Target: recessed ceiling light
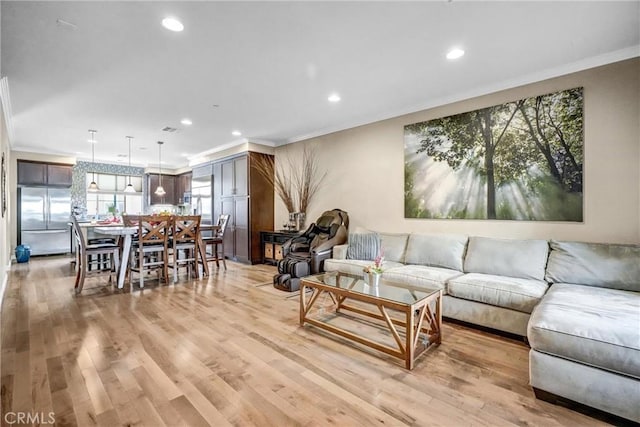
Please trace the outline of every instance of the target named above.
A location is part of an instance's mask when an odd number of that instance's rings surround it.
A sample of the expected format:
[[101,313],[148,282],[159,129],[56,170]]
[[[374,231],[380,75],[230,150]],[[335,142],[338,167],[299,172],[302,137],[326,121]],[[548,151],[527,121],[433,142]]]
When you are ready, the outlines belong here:
[[233,130],[235,131],[232,131],[232,135],[236,136],[240,136],[243,134],[239,131],[237,130]]
[[328,97],[328,101],[334,103],[340,102],[341,98],[338,94],[334,93]]
[[178,20],[174,18],[168,17],[162,20],[162,25],[167,29],[171,31],[178,32],[183,31],[184,27],[182,23]]
[[446,58],[451,60],[460,58],[461,57],[465,54],[464,50],[457,48],[453,48],[446,54]]
[[192,121],[190,119],[186,118],[185,118],[181,120],[181,123],[184,125],[192,125]]

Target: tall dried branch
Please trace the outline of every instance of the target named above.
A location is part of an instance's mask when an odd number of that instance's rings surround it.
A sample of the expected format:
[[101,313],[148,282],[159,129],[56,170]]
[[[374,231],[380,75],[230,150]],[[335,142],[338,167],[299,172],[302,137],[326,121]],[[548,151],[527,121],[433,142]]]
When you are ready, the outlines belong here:
[[303,158],[301,167],[297,174],[296,187],[298,195],[299,209],[300,212],[306,212],[312,200],[318,191],[327,175],[327,172],[321,173],[319,169],[318,161],[315,149],[305,146],[303,152]]
[[[327,172],[320,173],[316,153],[313,148],[305,147],[302,156],[302,161],[294,161],[289,155],[283,155],[277,165],[273,157],[263,156],[258,157],[254,165],[256,169],[274,188],[289,212],[305,212],[325,179]],[[290,171],[287,175],[284,170]]]
[[291,181],[286,176],[282,167],[283,166],[276,166],[274,156],[257,156],[254,165],[255,169],[273,186],[276,192],[287,208],[288,212],[295,212],[295,208],[294,193]]

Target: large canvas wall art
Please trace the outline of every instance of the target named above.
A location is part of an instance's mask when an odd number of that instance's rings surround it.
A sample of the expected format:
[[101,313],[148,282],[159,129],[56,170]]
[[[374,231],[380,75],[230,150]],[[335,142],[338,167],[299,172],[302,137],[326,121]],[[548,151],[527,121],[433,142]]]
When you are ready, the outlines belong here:
[[405,126],[404,136],[405,152],[405,218],[411,218],[527,220],[532,221],[568,221],[581,222],[583,218],[583,88],[575,88],[550,94],[523,99],[482,109]]

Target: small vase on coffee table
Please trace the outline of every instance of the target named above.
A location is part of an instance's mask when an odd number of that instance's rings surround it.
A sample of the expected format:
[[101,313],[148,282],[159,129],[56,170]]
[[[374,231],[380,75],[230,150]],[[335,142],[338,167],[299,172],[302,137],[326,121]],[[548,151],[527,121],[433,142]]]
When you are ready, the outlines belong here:
[[373,272],[369,272],[368,274],[367,272],[368,278],[368,284],[373,287],[378,287],[381,274]]

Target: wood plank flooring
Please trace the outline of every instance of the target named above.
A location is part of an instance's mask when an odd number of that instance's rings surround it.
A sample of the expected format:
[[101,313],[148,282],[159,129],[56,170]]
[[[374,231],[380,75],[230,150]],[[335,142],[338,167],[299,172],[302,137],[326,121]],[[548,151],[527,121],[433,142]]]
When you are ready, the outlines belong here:
[[528,348],[524,343],[445,321],[442,345],[419,359],[413,371],[404,370],[402,361],[328,335],[310,327],[299,328],[298,299],[287,294],[256,285],[270,281],[275,269],[267,265],[249,266],[228,262],[228,271],[212,269],[211,278],[193,282],[184,277],[178,284],[157,286],[151,281],[143,291],[116,291],[101,277],[88,279],[81,297],[73,296],[74,274],[67,257],[32,258],[30,263],[13,265],[2,307],[1,387],[2,425],[8,425],[8,413],[26,412],[45,416],[54,412],[56,425],[103,426],[228,426],[364,426],[381,425],[462,426],[466,425],[517,426],[564,426],[601,425],[605,423],[565,408],[536,400],[528,384]]

